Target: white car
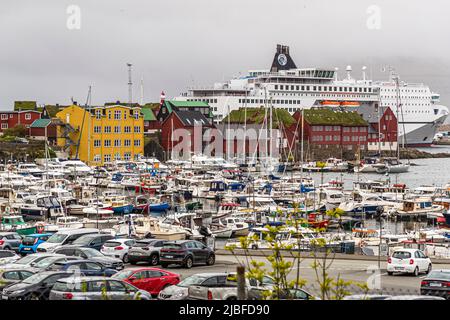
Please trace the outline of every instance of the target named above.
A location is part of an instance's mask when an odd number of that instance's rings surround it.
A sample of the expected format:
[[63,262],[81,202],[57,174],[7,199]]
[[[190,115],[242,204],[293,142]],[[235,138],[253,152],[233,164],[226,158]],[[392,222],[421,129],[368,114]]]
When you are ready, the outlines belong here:
[[108,256],[114,257],[120,259],[125,263],[128,263],[128,253],[129,249],[137,242],[133,239],[116,239],[112,240],[109,240],[105,242],[100,251],[105,255]]
[[409,273],[413,274],[417,276],[422,272],[429,273],[432,269],[432,263],[430,259],[420,250],[416,249],[400,249],[393,252],[392,256],[388,258],[387,269],[388,275],[392,275],[394,272],[405,273]]
[[15,251],[7,250],[0,250],[0,265],[4,265],[13,263],[21,258],[21,257],[14,252]]

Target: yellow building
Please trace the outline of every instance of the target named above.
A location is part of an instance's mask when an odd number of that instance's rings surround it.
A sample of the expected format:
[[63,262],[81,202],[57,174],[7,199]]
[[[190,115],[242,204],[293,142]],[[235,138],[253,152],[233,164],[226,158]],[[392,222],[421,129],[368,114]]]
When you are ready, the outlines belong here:
[[62,138],[58,138],[58,145],[66,150],[69,154],[69,158],[77,158],[85,162],[89,165],[101,165],[112,162],[116,160],[132,160],[144,155],[144,124],[143,115],[138,107],[129,107],[118,105],[95,107],[87,109],[76,105],[72,105],[59,112],[55,115],[66,124],[65,133]]

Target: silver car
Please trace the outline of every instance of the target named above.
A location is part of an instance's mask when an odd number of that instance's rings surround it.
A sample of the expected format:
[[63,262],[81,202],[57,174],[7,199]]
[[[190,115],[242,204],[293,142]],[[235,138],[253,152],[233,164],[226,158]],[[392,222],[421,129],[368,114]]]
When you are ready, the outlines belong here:
[[150,300],[152,299],[151,295],[147,291],[141,290],[130,284],[124,281],[103,277],[71,277],[58,280],[53,287],[49,296],[49,300]]
[[44,259],[55,256],[55,254],[49,253],[37,253],[35,254],[31,254],[23,257],[17,260],[12,263],[9,263],[1,266],[2,271],[3,270],[9,269],[26,268],[30,268],[34,266],[34,264],[35,264]]
[[154,239],[143,239],[138,241],[129,249],[128,254],[128,261],[133,265],[139,262],[144,262],[148,263],[152,266],[159,264],[159,259],[160,251],[164,244],[168,240]]
[[194,286],[206,286],[218,283],[218,277],[222,277],[224,273],[199,273],[188,277],[180,282],[176,285],[169,286],[162,290],[158,295],[158,300],[184,300],[188,299],[189,293],[189,287]]
[[22,237],[18,234],[15,232],[0,232],[0,249],[5,250],[13,250],[18,251],[19,245],[20,245],[22,241]]

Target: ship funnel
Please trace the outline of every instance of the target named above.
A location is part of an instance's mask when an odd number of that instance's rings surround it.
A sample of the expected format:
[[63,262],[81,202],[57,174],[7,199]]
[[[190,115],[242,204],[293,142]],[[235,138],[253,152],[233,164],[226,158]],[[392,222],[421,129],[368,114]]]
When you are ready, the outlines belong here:
[[365,66],[363,66],[362,69],[362,75],[364,82],[366,79],[366,71],[364,71],[368,68]]
[[282,45],[278,44],[271,68],[271,72],[277,72],[280,70],[286,70],[295,69],[297,68],[289,53],[289,46]]

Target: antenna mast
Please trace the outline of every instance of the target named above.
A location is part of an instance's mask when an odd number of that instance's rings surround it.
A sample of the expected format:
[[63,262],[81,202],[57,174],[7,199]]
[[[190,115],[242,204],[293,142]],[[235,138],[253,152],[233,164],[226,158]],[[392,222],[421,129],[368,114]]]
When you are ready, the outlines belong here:
[[132,65],[131,63],[127,63],[128,71],[128,101],[130,108],[132,104]]

